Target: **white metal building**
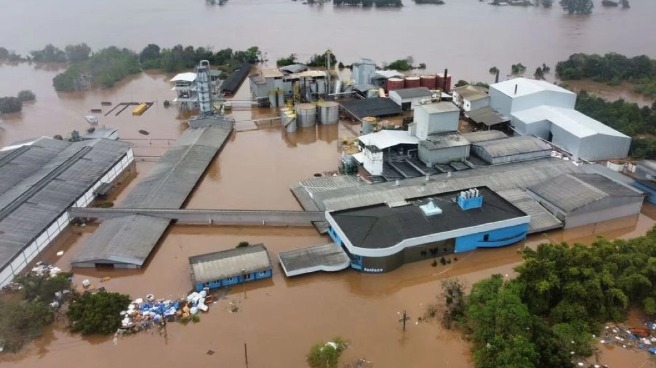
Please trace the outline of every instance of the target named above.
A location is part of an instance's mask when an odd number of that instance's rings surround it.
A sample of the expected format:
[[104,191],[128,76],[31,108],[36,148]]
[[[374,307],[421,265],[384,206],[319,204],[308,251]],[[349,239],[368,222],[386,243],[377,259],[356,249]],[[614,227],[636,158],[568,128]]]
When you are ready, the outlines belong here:
[[599,174],[576,173],[563,175],[527,188],[528,192],[544,207],[555,216],[565,223],[565,228],[571,228],[629,216],[638,215],[642,206],[644,195],[638,191],[609,179]]
[[383,150],[400,145],[405,145],[416,146],[419,141],[416,137],[410,135],[408,131],[394,130],[381,130],[381,131],[368,134],[358,137],[362,147],[363,145],[362,154],[357,158],[362,161],[364,167],[371,175],[381,175],[383,171],[384,154]]
[[631,138],[585,115],[574,110],[576,99],[576,94],[545,81],[522,78],[517,78],[491,85],[489,90],[491,107],[511,119],[511,123],[520,135],[533,135],[549,141],[558,147],[572,154],[575,159],[582,159],[591,161],[623,158],[627,156]]
[[438,102],[436,103],[420,105],[414,111],[414,125],[413,129],[417,138],[423,140],[427,139],[429,135],[447,132],[457,131],[459,122],[459,110],[456,106],[449,102]]
[[458,132],[454,131],[429,135],[427,139],[420,141],[418,149],[418,158],[428,166],[464,160],[469,156],[470,150],[470,142]]
[[486,88],[468,85],[452,88],[451,93],[453,98],[453,102],[462,110],[467,111],[476,110],[485,107],[489,105],[489,96]]
[[373,75],[376,71],[376,67],[375,62],[370,59],[363,58],[361,62],[357,62],[352,64],[352,78],[355,85],[371,84]]
[[424,101],[430,102],[432,97],[432,92],[428,88],[424,87],[417,87],[415,88],[409,88],[393,90],[389,92],[389,98],[402,108],[403,111],[414,110],[418,106]]
[[89,140],[74,143],[46,138],[42,138],[20,145],[15,145],[0,151],[0,286],[6,285],[45,249],[70,222],[68,211],[69,207],[86,207],[93,200],[99,187],[113,182],[134,160],[133,151],[128,143],[105,139]]

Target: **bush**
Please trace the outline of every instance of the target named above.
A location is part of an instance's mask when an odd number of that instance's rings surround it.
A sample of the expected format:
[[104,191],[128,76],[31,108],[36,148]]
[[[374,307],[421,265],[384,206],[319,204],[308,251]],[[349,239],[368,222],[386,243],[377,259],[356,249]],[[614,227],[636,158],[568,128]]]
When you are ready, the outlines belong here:
[[297,63],[297,59],[295,54],[291,54],[287,57],[278,59],[276,63],[278,67],[282,67],[295,64]]
[[20,112],[22,109],[22,104],[21,100],[15,97],[3,97],[1,98],[0,99],[0,113],[13,113]]
[[87,293],[74,295],[69,307],[67,314],[71,331],[81,333],[85,335],[92,334],[113,334],[120,326],[120,312],[126,309],[131,301],[130,297],[124,294],[101,291],[96,293]]
[[240,248],[247,247],[251,244],[250,243],[246,241],[243,241],[239,242],[237,246],[236,247],[236,248]]
[[28,90],[23,90],[18,93],[17,97],[20,101],[25,102],[30,101],[34,101],[36,97],[34,93],[32,91]]
[[338,367],[340,357],[344,350],[346,349],[347,345],[346,341],[340,337],[334,337],[331,342],[325,343],[318,343],[312,346],[306,358],[308,365],[313,368],[334,368]]
[[30,302],[18,300],[10,300],[8,301],[0,301],[0,340],[4,340],[4,350],[10,352],[17,352],[26,344],[32,340],[43,335],[44,329],[54,321],[54,312],[46,303],[40,302]]

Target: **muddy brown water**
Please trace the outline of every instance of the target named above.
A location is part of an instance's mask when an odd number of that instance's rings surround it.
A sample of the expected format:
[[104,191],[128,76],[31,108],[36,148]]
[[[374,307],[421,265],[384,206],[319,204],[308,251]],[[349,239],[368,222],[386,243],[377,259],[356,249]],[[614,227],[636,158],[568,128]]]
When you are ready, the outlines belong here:
[[[294,52],[302,60],[329,47],[346,63],[368,56],[381,63],[410,55],[418,62],[425,62],[431,72],[447,67],[456,79],[493,80],[487,71],[493,64],[503,69],[521,61],[530,71],[544,62],[551,65],[574,52],[609,52],[656,56],[656,47],[637,36],[651,28],[656,2],[633,0],[630,11],[597,7],[592,17],[567,17],[558,9],[492,7],[478,1],[452,2],[443,7],[419,6],[406,2],[404,9],[362,9],[304,6],[300,2],[247,0],[216,7],[199,0],[94,2],[71,0],[67,3],[0,0],[0,45],[24,53],[51,43],[58,45],[86,42],[94,48],[117,45],[139,50],[148,43],[244,48],[259,44],[271,61]],[[55,327],[18,355],[2,356],[0,367],[75,367],[91,363],[100,368],[124,365],[209,366],[244,367],[244,342],[248,347],[249,367],[304,367],[304,355],[312,344],[338,334],[352,341],[344,360],[366,357],[378,367],[471,367],[468,346],[457,333],[442,330],[436,322],[415,324],[439,291],[440,280],[457,275],[469,285],[496,272],[511,277],[513,268],[520,260],[519,249],[546,241],[592,242],[598,234],[617,239],[641,235],[655,223],[656,209],[647,205],[639,217],[565,232],[561,231],[533,237],[520,245],[462,255],[448,266],[431,267],[429,261],[407,265],[389,274],[369,275],[350,271],[286,279],[277,265],[272,279],[232,289],[198,323],[185,326],[170,323],[167,338],[151,332],[120,338],[116,346],[110,338],[82,338]],[[162,101],[173,98],[167,81],[171,75],[145,73],[122,80],[115,88],[78,93],[55,93],[51,80],[60,70],[56,66],[0,65],[0,96],[14,95],[22,88],[36,92],[37,102],[26,104],[21,113],[0,116],[0,145],[38,136],[68,135],[73,128],[82,132],[89,126],[82,118],[93,108],[103,108],[99,124],[119,128],[121,137],[133,143],[138,157],[135,176],[115,198],[117,203],[154,166],[154,162],[186,127],[174,108],[163,108]],[[296,134],[284,134],[275,122],[256,125],[241,121],[275,116],[275,111],[234,109],[239,132],[235,132],[186,205],[190,208],[299,209],[288,186],[315,173],[335,170],[340,137],[354,135],[349,124],[298,130]],[[311,228],[175,227],[171,228],[144,269],[133,271],[103,270],[76,270],[75,283],[88,277],[95,285],[139,297],[151,292],[161,298],[180,297],[190,289],[187,256],[233,247],[241,240],[265,243],[274,256],[281,251],[330,241]],[[68,270],[71,257],[97,225],[68,229],[41,258]],[[618,348],[603,352],[602,359],[612,367],[641,366],[645,356]],[[156,102],[142,117],[133,117],[129,108],[119,115],[103,116],[109,110],[101,102]],[[397,314],[405,309],[412,318],[404,335],[401,330]],[[214,30],[215,39],[199,39],[206,30]],[[239,311],[231,314],[227,308],[230,301],[239,305]],[[235,99],[249,98],[247,88],[242,88]],[[65,250],[64,256],[56,257],[55,252]],[[101,284],[100,277],[112,278]]]

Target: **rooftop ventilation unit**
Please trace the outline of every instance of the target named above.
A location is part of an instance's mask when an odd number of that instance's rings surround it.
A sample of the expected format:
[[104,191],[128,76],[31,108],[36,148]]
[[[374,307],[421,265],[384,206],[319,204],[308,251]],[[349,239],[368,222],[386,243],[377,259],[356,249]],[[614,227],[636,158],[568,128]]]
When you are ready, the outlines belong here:
[[429,202],[423,205],[419,206],[425,216],[433,216],[442,214],[443,210],[436,205],[435,204],[432,199]]
[[474,188],[460,192],[457,198],[457,202],[461,209],[466,211],[472,209],[477,208],[481,208],[483,203],[483,198],[478,189]]

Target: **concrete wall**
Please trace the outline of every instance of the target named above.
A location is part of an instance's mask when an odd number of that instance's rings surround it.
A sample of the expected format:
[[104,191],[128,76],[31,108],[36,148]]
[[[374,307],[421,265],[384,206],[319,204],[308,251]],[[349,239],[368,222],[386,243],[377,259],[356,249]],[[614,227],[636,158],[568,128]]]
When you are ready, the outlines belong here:
[[488,106],[490,97],[488,95],[488,97],[480,99],[473,101],[471,101],[467,99],[463,99],[462,109],[465,111],[470,111],[479,109]]
[[420,105],[414,112],[414,121],[416,125],[416,137],[422,140],[427,140],[428,135],[447,132],[457,131],[459,122],[459,112],[457,111],[438,113],[430,113]]
[[467,158],[470,152],[470,145],[452,147],[436,150],[429,150],[425,148],[420,143],[418,150],[419,159],[428,166],[438,163],[448,163],[454,161],[461,161]]
[[365,148],[363,152],[364,152],[364,161],[363,165],[366,170],[372,175],[381,175],[383,170],[383,152],[381,151],[376,152],[372,152]]

